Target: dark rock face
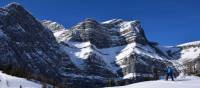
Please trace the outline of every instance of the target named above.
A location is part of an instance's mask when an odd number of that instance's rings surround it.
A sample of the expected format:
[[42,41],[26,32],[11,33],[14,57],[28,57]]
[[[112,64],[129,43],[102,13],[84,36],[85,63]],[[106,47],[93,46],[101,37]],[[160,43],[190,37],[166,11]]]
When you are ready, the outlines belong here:
[[[107,28],[111,33],[112,36],[119,36],[123,38],[125,38],[121,40],[127,42],[123,44],[127,44],[130,43],[135,42],[145,45],[149,42],[148,41],[146,37],[143,29],[140,23],[141,22],[137,20],[133,21],[124,21],[120,19],[114,19],[107,23],[103,23],[103,26]],[[117,33],[112,33],[115,32],[109,29],[117,29],[119,30],[117,35]]]
[[156,68],[157,70],[163,72],[159,74],[163,74],[164,73],[163,70],[165,70],[166,66],[163,62],[164,61],[159,60],[149,57],[142,56],[137,54],[131,54],[133,55],[128,56],[130,57],[124,58],[125,60],[120,64],[123,65],[127,65],[126,67],[121,69],[123,74],[123,75],[127,75],[128,72],[128,74],[131,73],[135,73],[137,75],[146,75],[146,77],[151,77],[149,78],[153,77],[154,73],[153,74],[153,69]]
[[94,20],[88,19],[86,19],[86,20],[80,23],[74,27],[72,29],[72,41],[76,41],[81,42],[89,41],[93,44],[99,48],[103,48],[112,46],[110,44],[110,41],[111,43],[110,37],[107,31],[106,32],[104,28],[103,30],[103,28],[99,23]]
[[196,75],[200,76],[200,57],[197,58],[191,61],[184,61],[183,64],[184,68],[185,66],[184,70],[184,73],[187,74],[192,75]]
[[115,46],[119,46],[127,44],[134,42],[140,43],[141,44],[146,45],[148,42],[146,38],[143,30],[141,26],[139,21],[130,22],[126,22],[122,20],[113,20],[113,21],[109,23],[101,24],[94,20],[90,19],[87,19],[85,20],[74,27],[72,29],[72,34],[71,41],[76,41],[80,42],[89,41],[93,44],[98,48],[106,48]]
[[[58,80],[61,80],[60,73],[58,72],[63,71],[62,67],[69,66],[67,67],[75,68],[66,54],[60,50],[59,44],[56,42],[55,38],[50,30],[45,28],[31,15],[22,7],[16,3],[8,5],[4,8],[1,8],[0,15],[0,46],[0,57],[1,55],[0,62],[0,67],[3,68],[10,65],[14,68],[24,69],[24,71],[30,72],[33,74],[37,74],[38,76],[43,75],[47,78]],[[68,64],[64,64],[62,63],[67,63]]]

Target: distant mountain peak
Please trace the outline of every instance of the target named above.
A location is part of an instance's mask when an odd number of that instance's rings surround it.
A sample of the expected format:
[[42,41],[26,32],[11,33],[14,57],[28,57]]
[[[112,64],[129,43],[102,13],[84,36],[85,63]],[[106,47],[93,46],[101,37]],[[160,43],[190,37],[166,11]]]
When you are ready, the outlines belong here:
[[86,19],[83,20],[85,21],[96,22],[98,22],[94,19],[90,18],[86,18]]
[[41,23],[46,27],[54,32],[66,30],[66,28],[62,25],[56,22],[49,20],[42,20]]
[[14,2],[12,3],[11,3],[5,6],[0,8],[0,14],[4,15],[8,15],[6,14],[13,12],[11,13],[15,13],[19,10],[24,10],[24,8],[18,3]]
[[12,10],[12,11],[15,10],[21,10],[25,8],[20,4],[16,2],[12,2],[14,3],[11,3],[7,5],[4,7],[3,6],[4,9],[9,11]]
[[20,3],[15,2],[11,2],[13,3],[10,3],[4,7],[15,7],[15,8],[20,6],[21,7],[22,7]]
[[191,42],[185,43],[178,45],[178,47],[191,46],[199,45],[200,47],[200,41],[195,41]]

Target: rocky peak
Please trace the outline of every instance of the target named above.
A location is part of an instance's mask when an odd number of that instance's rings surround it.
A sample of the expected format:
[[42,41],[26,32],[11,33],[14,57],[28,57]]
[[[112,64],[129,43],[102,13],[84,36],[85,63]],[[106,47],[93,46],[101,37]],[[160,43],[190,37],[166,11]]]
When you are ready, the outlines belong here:
[[96,21],[91,19],[88,19],[84,20],[84,21],[77,24],[76,26],[72,27],[72,36],[71,40],[74,41],[82,42],[89,41],[93,44],[97,46],[99,48],[111,47],[110,46],[110,37],[107,31],[105,31],[105,29]]
[[14,2],[12,3],[11,3],[5,6],[4,8],[15,9],[19,8],[23,8],[19,3],[15,2]]
[[[5,25],[8,24],[15,25],[19,25],[25,30],[21,30],[21,31],[34,33],[37,34],[37,33],[45,30],[41,24],[27,11],[19,4],[17,3],[12,3],[0,9],[4,11],[1,11],[0,13],[4,14],[5,15],[1,16],[0,20],[1,18],[2,25],[4,23]],[[34,27],[34,30],[30,29],[33,27]],[[4,22],[2,22],[2,21],[6,21]],[[5,26],[7,27],[9,27],[9,26]]]
[[86,18],[86,20],[85,18],[83,22],[87,22],[98,23],[97,21],[91,18]]
[[60,31],[66,30],[64,26],[56,22],[49,20],[42,20],[41,22],[43,25],[44,26],[51,30],[53,31],[51,32],[55,32],[53,33]]
[[84,21],[77,24],[77,25],[72,28],[74,29],[81,30],[85,29],[83,30],[90,29],[95,29],[99,28],[100,25],[97,21],[90,18],[86,18],[88,19],[82,20]]
[[121,19],[115,19],[100,23],[95,20],[91,19],[85,19],[84,21],[77,24],[76,26],[72,27],[72,36],[70,40],[80,42],[89,41],[93,44],[98,48],[104,48],[108,47],[119,46],[127,44],[134,42],[139,43],[145,45],[149,42],[148,41],[145,36],[145,34],[142,27],[141,26],[140,21],[134,20],[136,21],[125,21]]

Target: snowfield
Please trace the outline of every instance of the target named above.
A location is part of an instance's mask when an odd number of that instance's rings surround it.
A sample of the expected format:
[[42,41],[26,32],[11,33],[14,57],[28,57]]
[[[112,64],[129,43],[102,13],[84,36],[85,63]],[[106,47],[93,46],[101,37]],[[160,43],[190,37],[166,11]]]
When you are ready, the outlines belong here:
[[29,81],[23,78],[20,78],[8,75],[4,73],[3,74],[0,70],[0,88],[20,88],[21,85],[21,88],[42,88],[42,85]]
[[142,82],[136,83],[129,85],[124,86],[112,87],[108,87],[111,88],[200,88],[200,77],[192,76],[180,76],[176,78],[175,81],[171,81],[171,79],[168,81],[163,80],[151,81]]

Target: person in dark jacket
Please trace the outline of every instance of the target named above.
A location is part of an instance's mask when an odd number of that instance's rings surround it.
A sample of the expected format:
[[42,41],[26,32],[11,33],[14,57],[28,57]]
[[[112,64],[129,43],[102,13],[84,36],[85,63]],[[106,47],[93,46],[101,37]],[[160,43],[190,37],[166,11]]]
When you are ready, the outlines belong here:
[[166,70],[166,79],[167,81],[170,75],[171,78],[173,82],[174,80],[173,74],[173,70],[174,70],[172,66],[168,66]]

